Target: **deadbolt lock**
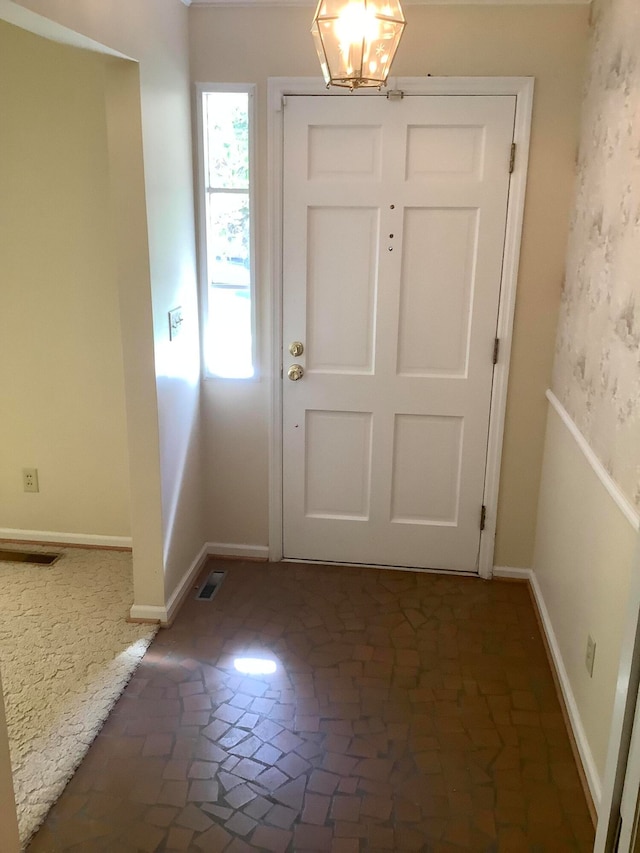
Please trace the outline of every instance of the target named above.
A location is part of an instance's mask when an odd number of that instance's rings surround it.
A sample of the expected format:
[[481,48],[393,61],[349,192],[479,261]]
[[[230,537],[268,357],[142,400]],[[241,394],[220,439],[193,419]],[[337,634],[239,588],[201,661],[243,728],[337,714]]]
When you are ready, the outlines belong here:
[[295,358],[296,358],[302,355],[304,351],[304,347],[302,343],[298,341],[295,341],[290,344],[289,349],[290,354]]
[[304,370],[301,365],[295,364],[288,368],[288,375],[289,379],[293,381],[297,381],[301,379],[304,374]]

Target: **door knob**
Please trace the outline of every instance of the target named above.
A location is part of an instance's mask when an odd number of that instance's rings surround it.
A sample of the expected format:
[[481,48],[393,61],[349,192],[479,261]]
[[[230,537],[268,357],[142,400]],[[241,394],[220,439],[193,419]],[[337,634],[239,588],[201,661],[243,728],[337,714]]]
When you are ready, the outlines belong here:
[[293,381],[297,381],[301,379],[304,374],[304,370],[301,365],[295,364],[288,369],[288,375],[289,379]]
[[296,358],[302,355],[304,351],[304,347],[302,343],[298,341],[295,341],[290,344],[289,349],[290,354],[295,358]]

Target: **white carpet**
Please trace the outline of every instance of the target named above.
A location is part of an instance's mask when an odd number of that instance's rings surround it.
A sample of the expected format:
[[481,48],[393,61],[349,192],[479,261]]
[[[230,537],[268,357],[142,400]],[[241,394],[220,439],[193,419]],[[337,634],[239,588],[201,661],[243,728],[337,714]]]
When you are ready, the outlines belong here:
[[156,632],[152,626],[128,624],[125,620],[133,598],[131,554],[116,551],[9,545],[13,549],[64,553],[62,558],[52,567],[21,563],[0,563],[0,658],[21,839],[25,842],[35,831],[75,770]]

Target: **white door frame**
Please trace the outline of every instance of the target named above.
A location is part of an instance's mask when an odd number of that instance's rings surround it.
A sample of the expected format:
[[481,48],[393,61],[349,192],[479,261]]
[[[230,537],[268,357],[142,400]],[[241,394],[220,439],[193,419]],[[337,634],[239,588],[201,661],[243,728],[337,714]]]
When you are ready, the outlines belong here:
[[[514,136],[517,152],[509,190],[502,277],[497,330],[500,341],[500,357],[495,368],[490,415],[484,495],[486,510],[485,528],[481,535],[479,563],[479,575],[485,579],[492,576],[500,470],[514,314],[528,162],[534,81],[531,77],[442,77],[406,78],[389,78],[388,89],[415,95],[508,95],[516,97]],[[281,377],[282,308],[283,137],[283,102],[287,95],[330,95],[338,97],[381,97],[377,90],[361,91],[356,94],[334,89],[327,90],[321,78],[268,78],[268,176],[269,224],[268,238],[271,309],[271,371],[269,465],[270,478],[269,501],[269,559],[276,562],[283,557],[282,400]]]
[[[598,813],[594,853],[608,853],[613,850],[625,785],[627,789],[623,796],[637,800],[637,782],[639,774],[637,742],[640,735],[638,728],[640,717],[640,695],[637,688],[640,683],[640,536],[638,534],[631,569],[631,581],[628,596],[613,712],[609,736],[606,762]],[[620,851],[629,851],[628,833],[626,829],[627,842],[626,847],[621,845]],[[632,735],[635,741],[633,753],[631,750]]]

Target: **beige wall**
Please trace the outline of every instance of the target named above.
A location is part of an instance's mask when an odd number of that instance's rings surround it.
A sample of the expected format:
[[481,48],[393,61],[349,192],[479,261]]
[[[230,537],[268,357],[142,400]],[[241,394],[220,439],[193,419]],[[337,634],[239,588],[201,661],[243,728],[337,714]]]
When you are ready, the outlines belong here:
[[[534,571],[547,608],[599,781],[603,778],[615,693],[633,553],[637,534],[605,488],[571,434],[554,409],[550,405],[541,483],[534,565]],[[584,662],[588,635],[596,641],[596,651],[593,678],[589,676]]]
[[[535,76],[536,84],[529,177],[505,437],[496,554],[498,565],[531,566],[545,414],[544,392],[549,382],[573,180],[581,83],[587,36],[588,8],[578,6],[408,6],[406,32],[393,72],[399,75]],[[311,10],[296,8],[190,8],[192,80],[200,82],[254,82],[258,83],[259,259],[258,269],[259,345],[263,370],[267,370],[269,295],[267,291],[266,230],[268,211],[266,192],[266,89],[268,76],[319,76],[319,68],[309,33]],[[266,545],[268,538],[268,395],[266,380],[241,387],[212,379],[204,384],[204,407],[207,432],[207,474],[210,484],[207,526],[208,540]]]
[[106,66],[106,113],[110,174],[111,212],[116,253],[120,304],[130,467],[131,515],[134,550],[133,556],[134,602],[160,606],[165,597],[164,584],[163,536],[155,364],[153,358],[153,332],[143,160],[139,68],[135,63],[112,59]]
[[[128,473],[123,367],[115,255],[111,230],[103,57],[53,43],[0,21],[0,184],[3,188],[0,215],[4,321],[0,341],[0,385],[3,395],[0,453],[0,528],[130,536]],[[40,493],[23,493],[21,467],[38,467]]]
[[[118,271],[122,308],[122,325],[130,456],[135,596],[138,605],[162,606],[202,546],[202,508],[204,493],[200,461],[199,408],[199,361],[193,213],[187,8],[178,0],[113,0],[107,4],[99,0],[21,0],[20,4],[0,0],[0,14],[21,18],[23,26],[42,28],[56,38],[69,38],[69,33],[53,32],[61,26],[138,62],[146,223],[138,207],[139,198],[127,181],[131,177],[134,189],[142,175],[142,165],[126,145],[128,125],[124,118],[133,98],[130,82],[114,71],[110,78],[107,111],[111,165],[115,177],[114,197],[118,204]],[[183,339],[169,344],[168,310],[181,305],[185,316]]]

